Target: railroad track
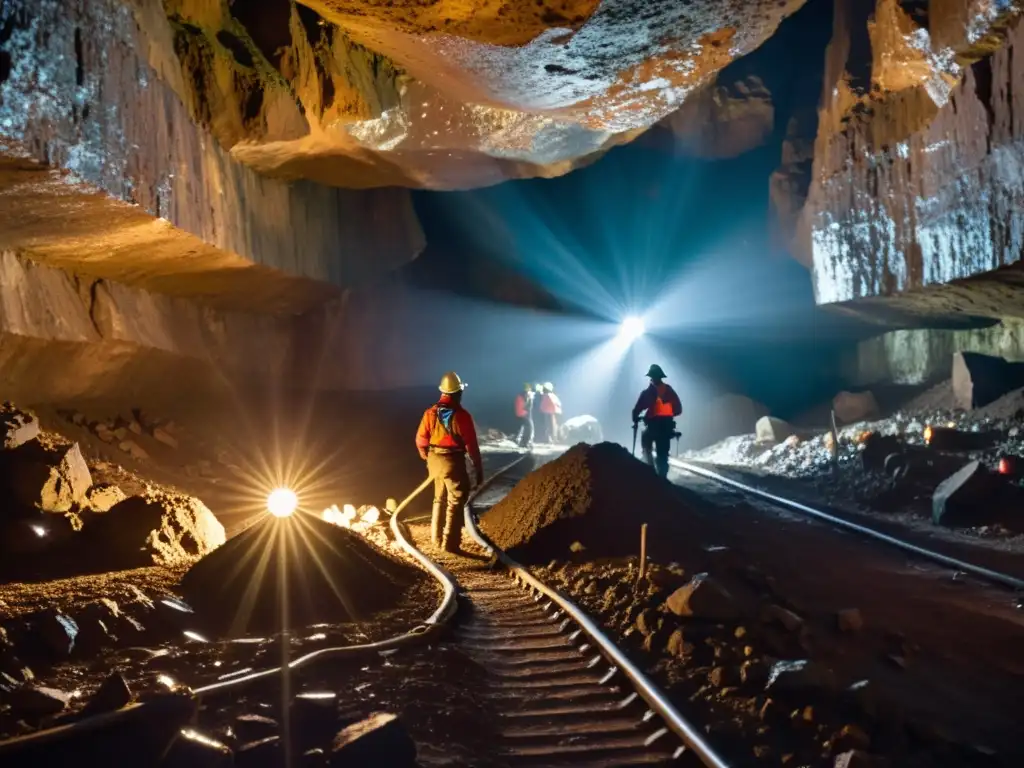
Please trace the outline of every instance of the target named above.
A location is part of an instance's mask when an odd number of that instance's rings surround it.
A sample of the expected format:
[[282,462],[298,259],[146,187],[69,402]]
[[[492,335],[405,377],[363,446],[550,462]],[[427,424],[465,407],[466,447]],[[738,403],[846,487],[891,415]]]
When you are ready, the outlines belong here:
[[738,492],[743,495],[765,501],[784,510],[815,519],[835,527],[850,531],[860,536],[876,540],[909,553],[915,556],[974,576],[992,584],[1024,593],[1024,579],[936,551],[867,526],[813,507],[807,504],[775,494],[734,479],[707,467],[672,458],[669,464],[674,468],[705,479]]
[[[428,535],[424,526],[417,530],[417,544],[449,569],[459,582],[462,615],[450,640],[488,671],[488,682],[483,696],[498,715],[497,759],[507,765],[579,766],[603,767],[650,765],[710,766],[722,768],[727,765],[628,659],[574,604],[539,582],[500,551],[493,550],[497,560],[487,564],[443,555],[422,540]],[[482,552],[491,549],[473,519],[482,505],[472,502],[467,511],[467,530]],[[491,478],[510,486],[520,479],[528,462],[517,461]]]

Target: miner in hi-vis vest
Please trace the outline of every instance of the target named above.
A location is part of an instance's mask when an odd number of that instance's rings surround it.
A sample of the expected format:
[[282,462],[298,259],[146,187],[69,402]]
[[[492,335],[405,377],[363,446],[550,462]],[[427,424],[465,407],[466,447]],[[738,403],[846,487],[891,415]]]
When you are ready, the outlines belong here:
[[[455,372],[448,372],[442,378],[439,388],[441,395],[438,401],[424,412],[416,437],[416,445],[421,457],[427,462],[427,469],[434,482],[434,498],[432,512],[431,534],[434,544],[451,553],[457,553],[460,547],[465,503],[471,485],[466,463],[467,453],[474,466],[476,485],[481,485],[483,478],[482,461],[474,422],[470,414],[461,407],[462,393],[466,386]],[[442,525],[441,512],[447,497],[447,511]]]
[[[681,415],[682,409],[680,400],[673,388],[664,382],[666,375],[659,365],[653,363],[646,374],[651,380],[650,386],[641,393],[632,412],[633,424],[637,424],[641,417],[641,412],[645,412],[643,418],[645,426],[641,438],[641,444],[645,460],[656,469],[657,474],[662,477],[667,477],[668,472],[670,443],[675,433],[675,417]],[[654,457],[655,451],[657,456],[656,461]]]
[[516,441],[519,446],[525,448],[532,448],[534,437],[534,428],[533,413],[535,402],[535,397],[531,383],[525,383],[522,391],[516,397],[514,403],[515,414],[519,425],[517,432]]

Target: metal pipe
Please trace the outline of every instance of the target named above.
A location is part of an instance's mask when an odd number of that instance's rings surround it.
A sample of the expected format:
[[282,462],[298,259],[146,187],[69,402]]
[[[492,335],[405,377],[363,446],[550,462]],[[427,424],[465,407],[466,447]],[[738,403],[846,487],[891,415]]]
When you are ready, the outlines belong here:
[[672,459],[671,463],[679,469],[734,488],[741,492],[767,500],[775,504],[825,521],[832,525],[850,530],[862,535],[873,538],[916,555],[982,578],[1015,590],[1024,590],[1024,580],[921,547],[868,527],[830,514],[793,500],[785,498],[732,479],[708,469],[683,461]]
[[[526,585],[546,596],[577,623],[609,661],[626,675],[641,696],[708,768],[729,768],[729,764],[724,761],[704,739],[697,729],[682,716],[658,689],[589,618],[580,608],[559,593],[542,583],[504,552],[493,545],[477,527],[475,517],[471,512],[471,501],[466,508],[466,525],[471,536],[483,549],[492,553]],[[487,486],[516,465],[517,461],[499,471],[488,480]]]

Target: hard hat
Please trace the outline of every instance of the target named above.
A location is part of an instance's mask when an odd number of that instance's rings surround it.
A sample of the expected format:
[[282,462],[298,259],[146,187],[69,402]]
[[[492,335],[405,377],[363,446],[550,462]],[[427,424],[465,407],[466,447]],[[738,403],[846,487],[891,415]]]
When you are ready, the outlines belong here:
[[650,378],[663,379],[667,377],[663,370],[660,366],[656,364],[652,364],[647,372],[646,376]]
[[450,371],[442,376],[439,388],[440,392],[444,394],[454,394],[462,391],[466,388],[467,384],[462,381],[456,372]]
[[545,391],[552,392],[554,389],[554,385],[550,382],[546,382],[544,386]]

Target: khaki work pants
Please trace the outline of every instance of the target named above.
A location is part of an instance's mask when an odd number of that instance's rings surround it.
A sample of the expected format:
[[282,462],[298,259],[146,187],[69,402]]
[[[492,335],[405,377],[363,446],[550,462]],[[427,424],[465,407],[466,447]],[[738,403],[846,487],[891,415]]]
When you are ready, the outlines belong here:
[[[430,451],[427,457],[427,469],[434,482],[434,499],[432,513],[432,537],[435,543],[451,553],[459,550],[464,519],[464,508],[470,488],[470,480],[466,464],[466,457],[464,453],[441,454]],[[441,515],[442,509],[446,509],[442,528]]]

